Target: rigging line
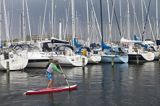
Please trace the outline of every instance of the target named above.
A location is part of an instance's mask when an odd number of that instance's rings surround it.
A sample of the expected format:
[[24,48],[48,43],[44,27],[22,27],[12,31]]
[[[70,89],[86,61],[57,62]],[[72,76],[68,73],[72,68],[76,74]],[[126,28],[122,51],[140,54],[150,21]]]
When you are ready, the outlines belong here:
[[42,41],[42,36],[44,36],[45,32],[45,27],[46,15],[47,7],[48,3],[47,0],[45,2],[45,7],[43,17],[43,22],[42,26],[41,39]]
[[[103,11],[102,4],[102,0],[100,0],[100,17],[101,27],[101,31],[102,41],[103,43],[103,35],[104,37],[103,32]],[[103,51],[103,48],[102,49]]]
[[68,28],[67,30],[69,19],[69,15],[71,4],[69,1],[68,8],[66,8],[66,22],[64,34],[67,36],[67,32]]
[[10,45],[10,37],[9,32],[8,19],[6,9],[6,4],[5,0],[2,1],[3,5],[3,9],[4,13],[2,14],[4,14],[4,18],[5,30],[6,37],[7,43],[8,48]]
[[93,11],[93,15],[95,19],[98,31],[98,33],[100,36],[100,38],[102,38],[100,28],[100,24],[99,26],[98,20],[96,15],[95,8],[93,4],[93,2],[94,1],[90,0],[92,9]]
[[144,38],[144,32],[145,34],[146,27],[148,20],[149,12],[150,8],[151,0],[149,2],[149,3],[147,11],[146,18],[143,31],[142,34],[142,42]]
[[[114,7],[114,13],[116,20],[117,25],[120,36],[121,38],[122,36],[119,24],[118,20],[115,9]],[[111,0],[112,8],[114,6],[113,1],[114,0]]]
[[132,6],[135,17],[136,25],[137,23],[138,33],[141,35],[140,27],[138,21],[137,16],[133,2],[131,0],[131,6]]
[[[153,35],[155,35],[152,28],[150,17],[148,15],[148,21],[151,32],[151,34],[153,38],[154,42],[155,40],[155,36]],[[147,14],[147,9],[145,1],[143,0],[143,2],[145,9],[145,10]]]
[[30,42],[32,42],[32,33],[30,23],[30,16],[28,6],[28,0],[25,0],[25,2],[27,14],[28,27],[30,39]]

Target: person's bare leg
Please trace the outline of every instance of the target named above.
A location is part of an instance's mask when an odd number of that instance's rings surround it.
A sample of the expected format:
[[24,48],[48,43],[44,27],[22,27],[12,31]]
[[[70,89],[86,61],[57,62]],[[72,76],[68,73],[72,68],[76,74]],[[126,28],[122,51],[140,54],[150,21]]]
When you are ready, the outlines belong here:
[[53,82],[54,81],[50,80],[48,82],[48,88],[54,87],[52,86],[53,84]]

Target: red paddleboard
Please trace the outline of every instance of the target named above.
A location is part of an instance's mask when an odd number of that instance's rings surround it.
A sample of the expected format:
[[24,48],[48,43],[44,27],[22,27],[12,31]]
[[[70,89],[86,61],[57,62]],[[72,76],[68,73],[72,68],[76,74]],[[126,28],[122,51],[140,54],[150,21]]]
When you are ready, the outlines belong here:
[[44,94],[50,93],[57,92],[69,91],[76,90],[78,86],[76,85],[72,85],[68,86],[64,86],[51,88],[46,88],[34,90],[30,90],[24,93],[26,95],[31,95]]

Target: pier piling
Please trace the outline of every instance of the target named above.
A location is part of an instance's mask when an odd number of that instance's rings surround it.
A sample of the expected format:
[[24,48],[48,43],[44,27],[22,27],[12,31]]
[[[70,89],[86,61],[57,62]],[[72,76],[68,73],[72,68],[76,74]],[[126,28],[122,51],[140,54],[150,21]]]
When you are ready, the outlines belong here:
[[136,57],[136,63],[139,64],[139,58],[137,54]]
[[85,63],[85,58],[82,58],[82,66],[83,64],[82,68],[84,71]]
[[9,61],[7,61],[6,66],[7,71],[6,69],[7,73],[6,74],[8,84],[10,81],[10,70],[9,65]]
[[6,64],[7,72],[8,74],[10,71],[9,67],[9,63],[8,60]]
[[114,66],[114,56],[112,56],[112,62],[111,63],[113,68]]

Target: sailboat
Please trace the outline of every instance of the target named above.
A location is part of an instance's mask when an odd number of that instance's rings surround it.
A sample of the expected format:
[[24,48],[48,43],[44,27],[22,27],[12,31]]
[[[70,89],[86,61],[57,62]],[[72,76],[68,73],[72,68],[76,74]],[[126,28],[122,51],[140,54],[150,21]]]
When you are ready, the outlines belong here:
[[78,39],[75,38],[74,41],[75,39],[75,48],[76,46],[79,52],[79,54],[81,54],[87,57],[88,59],[88,63],[91,64],[95,64],[100,62],[101,61],[101,57],[99,53],[95,51],[97,50],[95,48],[94,46],[91,50],[90,43],[91,37],[90,38],[89,36],[91,36],[90,23],[89,20],[89,2],[90,1],[86,0],[86,5],[87,15],[86,13],[87,19],[87,34],[88,36],[89,38],[88,39],[86,44],[81,46],[82,47],[77,47],[76,44],[76,40],[78,44]]
[[158,47],[155,42],[154,42],[149,39],[148,39],[144,41],[143,44],[148,46],[148,51],[153,52],[155,56],[154,59],[155,60],[159,60],[160,56],[160,51]]
[[[146,44],[148,43],[144,40],[144,36],[146,29],[146,25],[149,20],[150,27],[152,32],[152,29],[149,16],[149,10],[151,2],[151,0],[150,1],[148,7],[148,12],[145,4],[145,1],[143,0],[141,0],[142,14],[142,20],[143,20],[142,22],[143,32],[141,36],[143,38],[141,39],[137,36],[135,35],[133,40],[129,40],[124,38],[121,39],[121,42],[125,42],[128,46],[128,52],[129,58],[129,62],[135,62],[139,63],[140,62],[153,61],[155,57],[155,53],[154,55],[153,51],[151,51],[151,46],[148,45],[150,44]],[[143,5],[144,3],[146,14],[146,19],[144,24],[144,12],[143,14],[144,10]],[[133,2],[132,4],[134,11],[134,16],[136,16],[135,7],[134,5],[133,7]],[[137,23],[138,28],[139,30],[139,27]]]
[[135,46],[131,45],[130,44],[128,52],[129,58],[129,62],[138,62],[136,63],[140,62],[153,61],[155,57],[155,54],[153,52],[145,51],[144,51],[143,47],[137,46],[139,45],[133,45]]
[[[51,47],[50,49],[48,43],[52,42],[49,40],[42,40],[44,41],[40,40],[42,41],[37,41],[33,43],[31,42],[30,44],[26,44],[22,45],[24,44],[20,45],[28,50],[28,57],[29,61],[27,67],[32,68],[45,68],[48,64],[48,62],[52,54]],[[44,23],[46,12],[47,4],[47,0],[46,0],[45,7],[44,16],[42,30],[41,29],[40,27],[40,31],[42,31],[41,33],[42,36],[44,32]],[[29,15],[28,11],[27,11],[28,15],[27,14],[28,22],[29,23],[30,23],[29,20]],[[26,5],[27,9],[25,9],[28,10],[28,6],[26,1]],[[52,0],[52,3],[51,3],[53,6],[54,1]],[[31,37],[31,33],[30,31],[30,35]],[[30,27],[29,28],[30,30]]]
[[58,61],[60,64],[60,65],[65,66],[73,66],[78,67],[87,65],[88,61],[88,60],[85,56],[81,55],[75,54],[73,46],[69,45],[69,42],[62,40],[56,39],[52,39],[52,47],[53,45],[52,49],[52,53],[53,51],[54,53],[51,58],[54,60]]
[[[86,57],[74,54],[73,50],[71,46],[69,46],[69,42],[62,40],[61,29],[62,26],[60,22],[60,24],[59,39],[54,38],[53,35],[53,28],[52,31],[52,37],[49,39],[41,41],[38,41],[38,42],[34,44],[34,48],[38,48],[36,49],[30,49],[28,52],[29,62],[27,66],[28,67],[46,67],[48,63],[48,60],[51,59],[58,61],[62,66],[83,66],[87,64],[88,63],[88,59],[87,61]],[[53,15],[54,0],[52,0],[52,13]],[[53,27],[53,21],[52,23],[52,29]],[[53,16],[52,14],[52,18],[53,20]],[[46,9],[46,4],[45,7]],[[44,29],[43,27],[42,30]],[[46,2],[47,4],[47,1]],[[45,14],[44,15],[45,17]],[[44,25],[43,26],[44,28]]]
[[[27,52],[28,58],[28,62],[27,67],[30,68],[45,68],[48,64],[48,62],[50,58],[52,55],[52,53],[50,49],[49,48],[49,51],[47,47],[44,47],[45,44],[46,46],[48,41],[39,42],[41,41],[37,42],[33,44],[24,44],[16,45],[21,47],[22,47],[22,48],[27,50],[28,54]],[[42,48],[41,46],[42,44]]]
[[[101,4],[100,9],[101,7],[100,11],[101,10],[100,14],[101,12],[101,31],[102,39],[101,44],[103,53],[102,51],[102,58],[101,62],[105,63],[109,63],[113,62],[118,63],[127,63],[128,61],[128,57],[127,53],[122,49],[125,49],[121,47],[121,46],[113,44],[109,44],[111,45],[105,43],[103,40],[103,23],[102,8],[102,1],[100,0],[100,6]],[[111,28],[112,24],[111,24],[113,17],[111,20],[110,14],[109,1],[107,0],[108,12],[109,29],[109,37],[111,37]],[[112,0],[112,6],[114,7],[115,3],[114,4]],[[113,10],[115,14],[114,8],[113,8],[112,12]],[[121,36],[121,33],[120,34]]]
[[[75,54],[73,47],[73,46],[70,45],[65,41],[60,38],[59,40],[57,39],[52,39],[52,45],[58,45],[55,47],[56,46],[52,46],[54,47],[56,51],[56,55],[53,55],[53,60],[54,60],[58,61],[61,65],[66,66],[85,66],[88,62],[88,61],[87,57],[86,57],[82,55]],[[72,38],[75,38],[75,17],[74,0],[71,0],[72,14]],[[60,35],[59,35],[60,37],[62,36]],[[63,28],[58,28],[61,29]],[[59,34],[61,34],[60,32]],[[71,42],[73,43],[75,42]],[[73,45],[75,44],[71,44]]]
[[81,51],[82,55],[86,56],[88,59],[88,63],[91,64],[96,64],[100,62],[101,61],[101,57],[99,53],[98,54],[98,50],[96,53],[96,50],[93,50],[88,47],[84,47],[80,48],[80,52],[81,50],[82,52]]
[[142,44],[142,41],[132,40],[128,40],[124,38],[121,38],[121,42],[120,40],[121,43],[125,43],[125,45],[128,45],[128,49],[127,52],[128,50],[129,62],[134,62],[141,63],[142,62],[153,61],[155,57],[155,54],[152,52],[146,49],[147,46]]
[[103,47],[104,49],[102,53],[102,60],[100,60],[104,63],[109,63],[113,62],[118,63],[127,63],[128,61],[128,55],[124,48],[120,46],[114,45],[112,47],[108,46],[105,45],[107,44],[102,43],[103,45],[102,49]]
[[11,50],[7,49],[9,50],[1,50],[0,59],[0,70],[7,70],[9,67],[9,70],[21,70],[25,68],[26,68],[27,64],[28,64],[27,51],[23,50],[19,50],[9,49]]
[[[12,47],[10,46],[9,48],[10,43],[9,42],[9,31],[7,19],[6,10],[5,0],[1,1],[0,1],[0,5],[2,5],[1,3],[3,3],[4,17],[5,28],[7,39],[8,42],[6,43],[8,44],[6,48],[2,47],[4,48],[1,48],[0,59],[0,70],[7,70],[9,67],[9,70],[19,70],[23,69],[27,66],[28,62],[28,60],[27,51],[25,50],[19,49],[15,49],[13,45]],[[1,20],[0,22],[1,24]]]
[[98,52],[95,47],[92,47],[92,50],[91,47],[86,46],[82,45],[80,42],[79,43],[77,38],[72,39],[74,40],[74,47],[76,48],[75,52],[76,50],[76,54],[82,55],[88,58],[88,63],[93,64],[99,63],[101,61],[101,57],[99,53]]

